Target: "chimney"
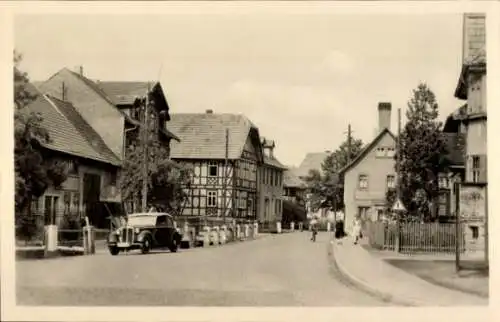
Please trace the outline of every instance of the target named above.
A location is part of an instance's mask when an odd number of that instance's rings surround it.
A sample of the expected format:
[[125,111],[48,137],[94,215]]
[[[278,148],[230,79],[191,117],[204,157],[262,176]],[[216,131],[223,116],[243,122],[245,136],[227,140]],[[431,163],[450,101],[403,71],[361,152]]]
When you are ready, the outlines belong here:
[[206,112],[206,114],[213,114],[213,110],[211,109],[207,109]]
[[81,64],[79,67],[79,73],[82,77],[83,75],[83,67]]
[[391,112],[392,106],[390,102],[380,102],[378,105],[378,110],[379,126],[378,131],[379,133],[385,129],[387,129],[386,128],[390,130],[391,120]]

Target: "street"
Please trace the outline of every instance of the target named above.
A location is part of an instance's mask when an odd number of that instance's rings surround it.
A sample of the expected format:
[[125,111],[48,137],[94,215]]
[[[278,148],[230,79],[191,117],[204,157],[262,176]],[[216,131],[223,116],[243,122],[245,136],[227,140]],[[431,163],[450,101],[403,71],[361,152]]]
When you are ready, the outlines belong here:
[[366,294],[345,282],[331,265],[328,253],[331,233],[319,232],[317,241],[312,243],[308,232],[297,232],[279,235],[265,235],[256,240],[208,248],[182,249],[177,253],[158,251],[145,255],[135,252],[113,256],[104,251],[92,256],[69,257],[54,259],[17,261],[17,305],[103,306],[312,306],[382,306],[388,304]]

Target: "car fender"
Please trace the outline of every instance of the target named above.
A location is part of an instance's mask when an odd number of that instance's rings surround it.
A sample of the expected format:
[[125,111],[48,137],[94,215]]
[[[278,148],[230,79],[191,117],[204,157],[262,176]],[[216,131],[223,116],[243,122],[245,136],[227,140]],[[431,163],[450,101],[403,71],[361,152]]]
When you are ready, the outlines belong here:
[[116,243],[118,239],[115,231],[113,231],[108,234],[108,238],[107,239],[108,243]]
[[146,230],[141,232],[140,232],[137,238],[138,243],[139,242],[143,242],[144,241],[146,237],[150,237],[151,239],[152,235],[151,232]]

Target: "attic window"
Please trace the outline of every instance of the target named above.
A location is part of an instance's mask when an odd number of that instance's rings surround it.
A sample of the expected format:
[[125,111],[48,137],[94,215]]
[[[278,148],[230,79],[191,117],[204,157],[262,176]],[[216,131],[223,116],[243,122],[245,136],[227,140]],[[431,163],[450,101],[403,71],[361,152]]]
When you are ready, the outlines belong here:
[[385,148],[382,148],[380,147],[376,149],[376,156],[379,157],[383,157],[385,154]]
[[218,176],[218,166],[216,161],[210,161],[208,167],[208,174],[210,177],[214,177]]

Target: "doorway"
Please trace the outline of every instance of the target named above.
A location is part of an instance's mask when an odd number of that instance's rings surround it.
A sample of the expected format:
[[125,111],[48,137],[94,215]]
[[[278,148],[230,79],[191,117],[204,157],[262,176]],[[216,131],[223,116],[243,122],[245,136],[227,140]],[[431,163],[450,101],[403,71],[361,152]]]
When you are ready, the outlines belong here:
[[45,196],[44,205],[45,203],[44,218],[44,225],[56,225],[57,212],[59,199],[59,196]]
[[88,217],[91,225],[97,225],[103,216],[104,221],[106,216],[101,215],[102,210],[99,206],[101,187],[101,179],[100,175],[94,174],[85,173],[83,180],[83,203],[85,207],[85,211],[84,215]]

